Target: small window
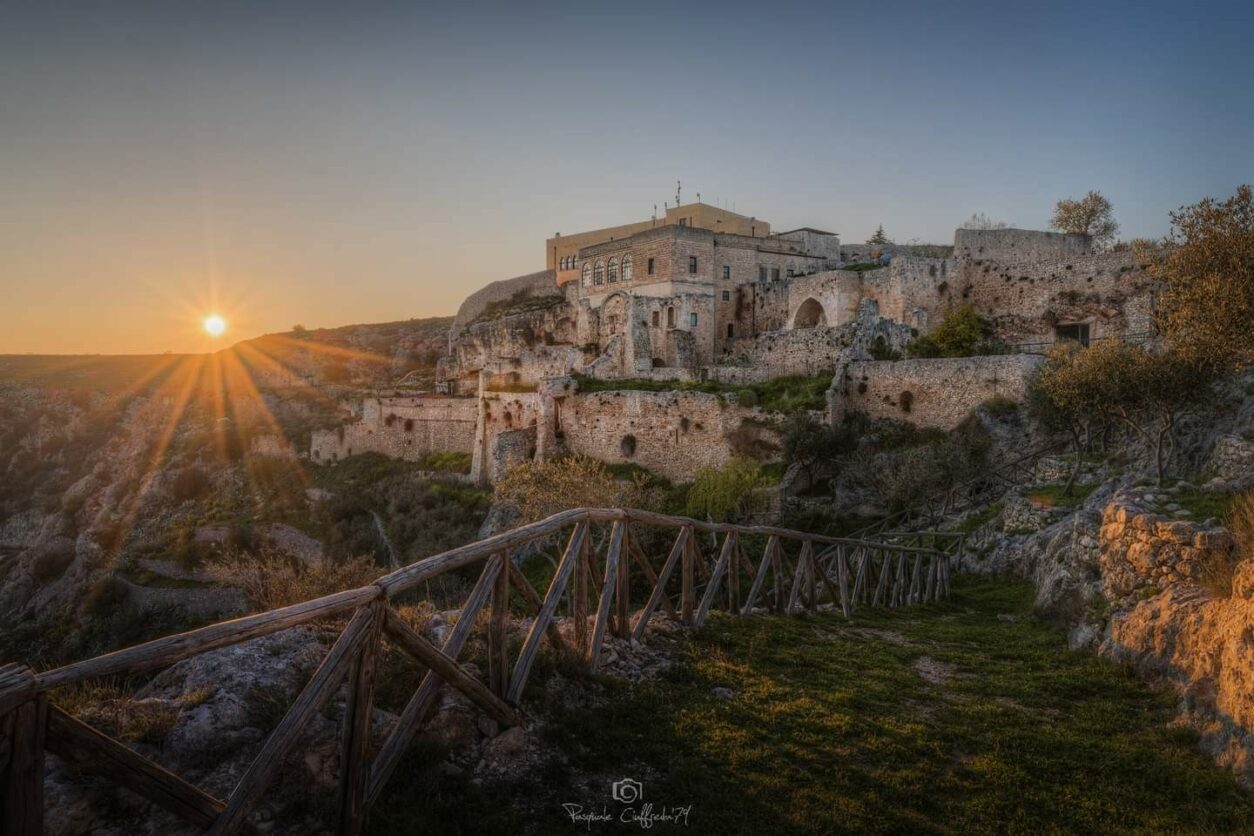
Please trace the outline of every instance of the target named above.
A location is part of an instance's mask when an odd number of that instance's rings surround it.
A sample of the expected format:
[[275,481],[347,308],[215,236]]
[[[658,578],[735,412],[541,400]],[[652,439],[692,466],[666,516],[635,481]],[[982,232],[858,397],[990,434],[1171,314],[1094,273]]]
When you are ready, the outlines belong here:
[[698,323],[698,315],[695,311],[689,314],[689,323],[691,327],[696,327]]
[[730,292],[726,290],[722,291],[722,301],[730,301]]
[[780,272],[779,268],[771,268],[771,281],[779,281],[780,277]]
[[722,278],[725,280],[730,280],[731,276],[731,270],[729,265],[724,265],[722,268]]
[[786,277],[790,278],[794,276],[794,269],[792,268],[788,268],[786,272]]
[[584,286],[591,286],[591,266],[585,262],[582,269],[582,282]]
[[697,274],[697,256],[689,256],[688,263],[688,274]]
[[765,266],[760,266],[759,271],[759,280],[764,282],[768,280],[768,268]]
[[655,309],[652,313],[652,327],[660,327],[660,312]]
[[677,225],[684,227],[688,226],[688,218],[680,218]]
[[632,259],[630,255],[626,255],[623,259],[622,264],[622,269],[621,273],[622,277],[622,281],[627,282],[632,280]]
[[647,275],[654,275],[654,258],[647,258]]
[[667,326],[670,328],[674,328],[676,324],[676,320],[675,309],[672,307],[667,309]]
[[607,283],[616,283],[618,280],[618,263],[617,258],[611,257],[608,262],[607,273]]
[[1055,328],[1055,335],[1057,340],[1062,341],[1067,340],[1079,342],[1081,345],[1088,346],[1090,342],[1090,326],[1086,323],[1076,323],[1078,324],[1060,325]]
[[728,339],[734,339],[734,323],[728,323],[726,329],[726,335]]
[[593,269],[594,275],[594,284],[598,286],[604,284],[604,263],[598,260],[595,264]]

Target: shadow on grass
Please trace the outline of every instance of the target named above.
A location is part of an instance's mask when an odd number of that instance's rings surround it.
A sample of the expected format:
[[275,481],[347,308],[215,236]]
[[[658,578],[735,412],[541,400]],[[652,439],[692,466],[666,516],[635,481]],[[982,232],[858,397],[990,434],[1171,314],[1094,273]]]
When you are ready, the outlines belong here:
[[[1174,697],[1147,688],[1125,668],[1066,648],[1063,633],[1031,616],[1031,586],[1001,579],[961,579],[950,603],[891,611],[860,611],[850,623],[834,613],[788,619],[769,616],[715,620],[687,643],[679,667],[662,680],[634,686],[608,682],[605,697],[590,709],[531,704],[545,718],[544,736],[556,757],[536,773],[517,775],[507,783],[475,788],[465,777],[446,778],[433,768],[440,754],[417,752],[410,756],[372,818],[371,833],[575,833],[640,830],[639,823],[617,821],[624,806],[611,799],[610,783],[625,777],[642,782],[642,799],[657,813],[691,805],[686,826],[659,820],[651,831],[712,833],[1249,832],[1254,826],[1254,797],[1199,752],[1194,734],[1174,726]],[[614,821],[575,825],[561,806],[566,802],[609,813]],[[716,698],[714,688],[731,688],[731,698]]]

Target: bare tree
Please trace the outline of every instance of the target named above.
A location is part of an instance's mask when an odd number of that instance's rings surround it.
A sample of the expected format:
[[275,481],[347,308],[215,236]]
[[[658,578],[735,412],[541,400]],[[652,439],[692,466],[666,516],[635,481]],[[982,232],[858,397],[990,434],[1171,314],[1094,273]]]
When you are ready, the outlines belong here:
[[990,218],[985,213],[975,213],[960,225],[960,229],[977,230],[996,230],[1009,228],[1009,224],[1003,221],[996,221]]

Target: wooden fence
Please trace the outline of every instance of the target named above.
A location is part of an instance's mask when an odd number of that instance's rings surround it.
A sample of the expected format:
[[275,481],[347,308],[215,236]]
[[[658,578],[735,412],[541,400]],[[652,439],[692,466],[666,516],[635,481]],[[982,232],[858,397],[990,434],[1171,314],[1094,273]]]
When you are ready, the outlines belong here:
[[[896,607],[948,597],[951,555],[962,540],[935,538],[927,548],[887,538],[879,541],[834,538],[774,527],[712,523],[636,510],[575,509],[420,561],[387,574],[367,586],[169,636],[41,673],[16,665],[0,666],[0,834],[37,834],[42,830],[44,754],[51,751],[69,765],[128,789],[214,835],[249,830],[248,819],[309,723],[346,681],[347,697],[340,738],[337,833],[358,834],[406,749],[433,708],[441,686],[450,685],[505,727],[520,724],[518,705],[542,641],[581,657],[595,671],[606,635],[640,639],[659,608],[689,627],[700,628],[715,609],[740,617],[760,607],[786,616],[813,610],[826,599],[848,617],[860,606]],[[348,622],[226,800],[218,799],[57,707],[48,692],[96,678],[155,671],[196,655],[330,617]],[[437,648],[398,615],[392,604],[440,574],[468,569],[480,572],[455,624]],[[371,758],[369,736],[379,648],[384,638],[420,663],[426,672],[385,740]],[[512,555],[539,545],[566,543],[547,591],[540,595],[516,567]],[[481,616],[486,614],[487,682],[482,681],[457,660]],[[511,595],[536,612],[513,655],[508,614]],[[665,555],[646,555],[647,542],[671,543]],[[563,635],[554,619],[564,611],[574,630]],[[763,547],[759,557],[747,554],[749,543]]]

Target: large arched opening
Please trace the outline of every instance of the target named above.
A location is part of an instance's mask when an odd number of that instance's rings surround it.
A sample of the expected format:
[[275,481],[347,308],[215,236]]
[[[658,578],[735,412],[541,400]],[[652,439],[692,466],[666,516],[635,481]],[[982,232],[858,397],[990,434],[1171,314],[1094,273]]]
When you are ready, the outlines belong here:
[[827,320],[823,306],[815,298],[807,298],[798,308],[794,317],[793,328],[800,329],[813,328],[819,326],[826,326]]

